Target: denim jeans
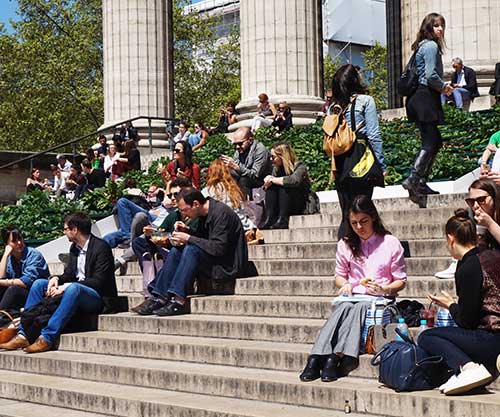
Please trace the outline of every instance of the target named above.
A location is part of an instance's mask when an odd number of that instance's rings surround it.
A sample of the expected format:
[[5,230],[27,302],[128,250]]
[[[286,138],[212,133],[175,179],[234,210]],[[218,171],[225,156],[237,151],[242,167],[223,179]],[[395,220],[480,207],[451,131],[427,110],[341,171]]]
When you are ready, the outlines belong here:
[[[471,97],[470,92],[464,88],[460,87],[457,87],[453,90],[451,98],[452,97],[456,107],[461,109],[462,107],[463,109],[463,102],[465,101],[469,101]],[[441,96],[441,102],[444,104],[448,98],[450,97],[443,94]]]
[[151,223],[157,216],[152,215],[146,210],[126,198],[120,198],[116,204],[119,229],[117,231],[106,234],[103,238],[113,249],[119,244],[126,240],[131,238],[131,228],[134,217],[137,213],[141,213],[145,214]]
[[[47,343],[53,344],[58,336],[72,317],[78,311],[85,313],[96,314],[101,313],[103,306],[103,302],[101,297],[98,292],[91,288],[82,284],[74,282],[69,285],[65,290],[60,304],[51,317],[46,327],[41,331],[41,335]],[[25,306],[25,310],[40,303],[45,296],[47,290],[48,282],[46,279],[39,279],[34,282],[31,288]],[[19,326],[19,332],[24,335],[23,326]]]
[[418,337],[418,345],[427,352],[432,355],[439,355],[443,357],[449,366],[458,374],[461,366],[471,361],[482,364],[493,374],[497,374],[496,365],[496,361],[497,357],[500,353],[500,333],[496,333],[478,329],[465,329],[456,327],[429,328]]
[[148,288],[149,292],[156,296],[166,297],[168,293],[176,295],[182,298],[186,298],[187,289],[190,283],[194,280],[196,272],[200,269],[208,269],[213,265],[215,258],[209,255],[198,246],[189,244],[182,248],[173,247],[169,252],[165,260],[164,265],[155,278],[150,284]]

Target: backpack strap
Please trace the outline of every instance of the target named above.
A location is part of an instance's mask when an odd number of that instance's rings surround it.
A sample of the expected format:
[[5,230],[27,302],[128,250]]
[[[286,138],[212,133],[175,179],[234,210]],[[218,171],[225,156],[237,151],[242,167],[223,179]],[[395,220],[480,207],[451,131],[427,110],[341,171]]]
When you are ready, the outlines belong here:
[[11,321],[11,322],[15,320],[14,319],[10,313],[5,310],[0,310],[0,313],[8,317]]

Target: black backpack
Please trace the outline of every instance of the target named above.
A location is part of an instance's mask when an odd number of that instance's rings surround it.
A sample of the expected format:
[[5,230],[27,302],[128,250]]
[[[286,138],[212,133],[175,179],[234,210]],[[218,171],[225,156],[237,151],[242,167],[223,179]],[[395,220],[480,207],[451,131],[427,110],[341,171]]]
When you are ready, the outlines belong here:
[[21,324],[27,338],[30,343],[34,343],[36,339],[40,336],[42,329],[47,326],[50,318],[60,304],[62,299],[63,293],[57,296],[44,298],[40,303],[25,310],[21,313]]
[[396,86],[397,91],[400,96],[407,97],[411,96],[417,89],[419,84],[418,79],[419,79],[417,71],[416,62],[416,56],[418,49],[412,54]]

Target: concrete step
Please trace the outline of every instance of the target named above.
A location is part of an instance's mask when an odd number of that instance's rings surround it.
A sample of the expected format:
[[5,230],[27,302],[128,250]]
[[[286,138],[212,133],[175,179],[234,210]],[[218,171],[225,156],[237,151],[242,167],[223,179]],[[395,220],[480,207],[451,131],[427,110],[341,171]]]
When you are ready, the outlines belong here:
[[324,323],[324,319],[301,319],[295,318],[228,316],[191,314],[173,317],[142,316],[132,313],[121,313],[110,315],[99,315],[99,330],[142,333],[151,334],[164,334],[182,336],[221,338],[249,340],[272,341],[279,341],[285,343],[314,343],[316,336]]
[[[317,227],[290,229],[272,230],[263,230],[265,243],[293,243],[305,242],[309,243],[326,242],[337,242],[338,226],[326,226],[324,227]],[[389,231],[400,240],[444,239],[444,225],[440,223],[434,223],[432,224],[416,224],[396,225],[389,228]]]
[[[331,259],[279,259],[253,260],[259,275],[270,275],[275,276],[286,275],[288,276],[292,274],[297,275],[322,276],[334,276],[335,270],[335,257]],[[406,258],[407,275],[415,276],[432,276],[435,272],[443,270],[449,266],[450,262],[450,257],[437,257],[433,258],[425,257]]]
[[[98,412],[109,411],[109,406],[102,407],[104,397],[112,397],[114,401],[118,399],[160,401],[170,400],[167,389],[189,396],[200,395],[210,396],[203,408],[213,408],[223,396],[230,400],[263,401],[269,403],[282,404],[286,407],[295,406],[317,407],[326,411],[333,409],[342,410],[346,399],[354,403],[354,411],[391,416],[409,415],[414,416],[425,415],[425,410],[433,410],[432,415],[450,417],[455,409],[462,416],[468,415],[497,416],[500,411],[500,393],[496,392],[481,397],[481,401],[467,396],[457,397],[446,397],[436,390],[400,394],[380,386],[378,382],[373,380],[347,377],[328,384],[315,381],[311,383],[300,383],[296,372],[287,372],[276,370],[262,370],[225,366],[162,361],[136,358],[132,364],[129,358],[61,352],[50,352],[40,355],[26,355],[21,352],[0,355],[1,364],[16,369],[36,370],[41,368],[45,372],[62,374],[69,377],[43,375],[43,383],[38,377],[26,381],[20,372],[16,372],[18,377],[2,378],[8,371],[0,371],[0,379],[16,387],[24,383],[37,387],[32,397],[40,397],[40,384],[47,385],[59,383],[57,397],[64,397],[74,408],[74,390],[78,390],[78,398],[86,399],[91,389],[93,396],[100,395],[101,399],[92,401],[92,406],[102,410],[88,410]],[[192,409],[194,403],[185,398],[183,405]],[[154,394],[146,396],[148,390],[155,390]],[[139,386],[126,387],[131,382]],[[308,410],[302,410],[304,414],[311,415]],[[5,382],[1,382],[0,387],[4,390]],[[151,412],[142,415],[159,415]],[[282,410],[281,415],[291,415]],[[128,415],[134,415],[131,408]],[[123,385],[116,385],[119,380]],[[2,360],[8,355],[8,360]],[[166,415],[180,415],[175,413]]]
[[[427,208],[454,207],[458,208],[466,206],[464,200],[469,196],[465,193],[453,193],[455,194],[428,195]],[[400,197],[398,198],[385,198],[375,199],[374,202],[379,212],[394,210],[410,210],[418,208],[417,206],[406,197]],[[321,214],[340,212],[340,206],[338,202],[334,202],[330,203],[321,203]],[[432,187],[432,183],[428,184]]]
[[31,417],[35,416],[40,417],[54,417],[58,416],[71,417],[107,417],[103,414],[99,414],[59,407],[48,406],[29,402],[23,402],[6,399],[0,399],[0,417]]
[[[335,296],[337,292],[334,283],[336,279],[332,276],[258,276],[260,277],[243,278],[236,280],[235,294],[240,295],[268,295],[295,296]],[[437,278],[424,276],[425,277],[409,277],[406,287],[400,294],[399,299],[410,297],[423,297],[428,293],[437,293],[442,290],[453,293],[455,290],[455,284],[453,279],[442,280]]]
[[[312,258],[316,259],[327,258],[331,259],[335,257],[337,245],[337,242],[323,242],[319,243],[306,242],[302,243],[278,243],[248,246],[250,259],[286,259],[293,258],[297,259]],[[407,240],[410,250],[411,257],[450,256],[446,246],[446,239],[427,239],[425,240]]]
[[[420,209],[416,208],[404,210],[397,209],[381,211],[380,213],[383,223],[389,228],[394,225],[409,224],[407,223],[416,224],[439,223],[444,224],[453,214],[456,207],[441,207],[435,208]],[[312,215],[290,216],[289,228],[323,227],[321,226],[339,226],[341,219],[341,213],[339,211],[332,213],[325,213]],[[465,208],[465,201],[463,205]]]
[[[142,417],[150,416],[201,417],[274,417],[278,416],[301,417],[305,415],[312,417],[339,417],[344,414],[343,409],[344,400],[338,399],[337,410],[295,406],[265,402],[198,394],[137,386],[131,386],[61,377],[9,371],[0,371],[0,395],[18,400],[88,411],[102,413],[108,416]],[[355,394],[351,388],[352,399],[352,408],[357,407],[354,403]],[[355,417],[361,416],[361,414],[354,414]]]
[[278,341],[264,341],[242,340],[215,338],[120,332],[99,331],[70,334],[65,334],[61,336],[59,351],[70,351],[146,358],[153,359],[227,365],[251,368],[272,369],[278,369],[290,371],[299,371],[303,366],[312,346],[311,344],[285,343]]

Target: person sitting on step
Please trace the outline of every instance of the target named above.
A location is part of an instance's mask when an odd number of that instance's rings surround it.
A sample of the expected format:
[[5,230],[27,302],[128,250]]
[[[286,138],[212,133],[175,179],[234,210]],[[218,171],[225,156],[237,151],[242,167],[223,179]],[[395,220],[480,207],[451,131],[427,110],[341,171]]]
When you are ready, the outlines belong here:
[[[36,249],[27,247],[24,241],[22,233],[15,225],[4,226],[1,231],[2,241],[4,245],[4,252],[0,262],[0,310],[20,310],[24,305],[33,282],[39,279],[47,279],[50,275],[48,265],[42,254]],[[16,328],[8,328],[0,332],[0,343],[7,341],[17,333]]]
[[[399,241],[386,230],[372,201],[368,196],[360,195],[354,198],[348,213],[349,218],[347,234],[338,244],[336,256],[335,283],[339,290],[339,295],[364,294],[392,299],[405,287],[407,278],[403,247]],[[362,331],[367,310],[371,304],[368,300],[355,303],[344,301],[336,306],[317,338],[303,372],[299,375],[300,380],[306,382],[321,378],[323,382],[330,382],[346,375],[357,366]]]
[[[465,200],[467,204],[473,212],[480,246],[482,246],[488,249],[500,250],[500,190],[493,180],[489,178],[480,178],[472,183],[469,187],[469,197]],[[454,279],[457,265],[457,261],[453,260],[447,269],[437,272],[435,276],[441,279]]]
[[25,310],[40,303],[44,297],[54,297],[62,294],[61,302],[49,320],[48,325],[41,330],[41,334],[35,342],[30,345],[24,333],[22,325],[18,329],[18,334],[9,341],[0,345],[0,349],[13,350],[23,348],[26,353],[36,353],[51,350],[64,327],[76,313],[100,314],[104,306],[103,297],[117,297],[117,292],[113,264],[113,255],[110,247],[105,241],[95,236],[91,232],[92,223],[90,217],[84,212],[75,212],[66,216],[64,220],[64,232],[71,244],[69,261],[62,275],[51,277],[49,281],[45,279],[39,279],[34,282],[29,292],[25,306]]
[[458,301],[443,290],[440,295],[429,294],[428,298],[434,303],[448,310],[458,327],[450,327],[432,328],[425,331],[418,337],[418,345],[430,355],[438,355],[443,357],[450,368],[454,371],[454,375],[440,387],[440,391],[447,395],[454,395],[466,393],[477,387],[484,386],[491,382],[496,371],[496,360],[500,352],[500,283],[500,252],[481,248],[478,244],[476,226],[465,209],[458,209],[446,224],[445,230],[448,248],[451,254],[458,262],[455,278]]
[[242,127],[235,132],[232,138],[232,143],[235,149],[235,152],[232,158],[222,154],[220,158],[230,170],[231,174],[243,192],[245,199],[252,199],[252,188],[262,187],[265,176],[271,173],[272,170],[269,150],[261,143],[254,140],[254,137],[249,128]]
[[137,312],[142,315],[156,314],[160,316],[167,316],[183,314],[187,313],[186,303],[187,289],[199,272],[211,271],[211,279],[217,281],[224,281],[233,280],[246,271],[248,260],[248,252],[242,225],[240,220],[235,212],[225,204],[210,198],[205,198],[201,192],[194,188],[186,188],[181,190],[177,198],[178,207],[181,214],[193,220],[199,218],[199,224],[196,232],[192,232],[184,222],[180,221],[176,222],[171,239],[173,245],[166,258],[163,267],[149,286],[149,292],[154,296]]
[[266,219],[262,229],[287,229],[290,215],[295,215],[302,214],[306,205],[306,199],[308,195],[310,187],[310,181],[308,172],[306,167],[302,162],[298,161],[295,153],[292,147],[287,142],[277,142],[272,146],[271,153],[271,157],[274,165],[272,173],[264,178]]
[[[129,252],[131,250],[133,255],[138,261],[141,270],[143,274],[143,281],[147,280],[144,292],[145,300],[138,305],[131,308],[131,311],[136,312],[144,306],[144,304],[150,296],[147,286],[152,279],[144,275],[143,260],[151,260],[159,254],[161,258],[165,259],[169,249],[172,247],[170,241],[164,242],[152,239],[152,235],[155,230],[162,230],[168,233],[172,233],[176,222],[181,221],[185,221],[193,232],[198,228],[198,220],[191,221],[182,216],[177,205],[177,197],[179,192],[184,188],[191,187],[191,182],[186,177],[179,177],[171,182],[167,196],[170,200],[172,209],[167,216],[160,222],[156,220],[151,224],[146,224],[142,229],[142,233],[132,240],[131,249],[129,248],[122,257],[124,263],[130,261]],[[119,262],[123,262],[118,257]],[[135,216],[140,216],[140,213]]]

